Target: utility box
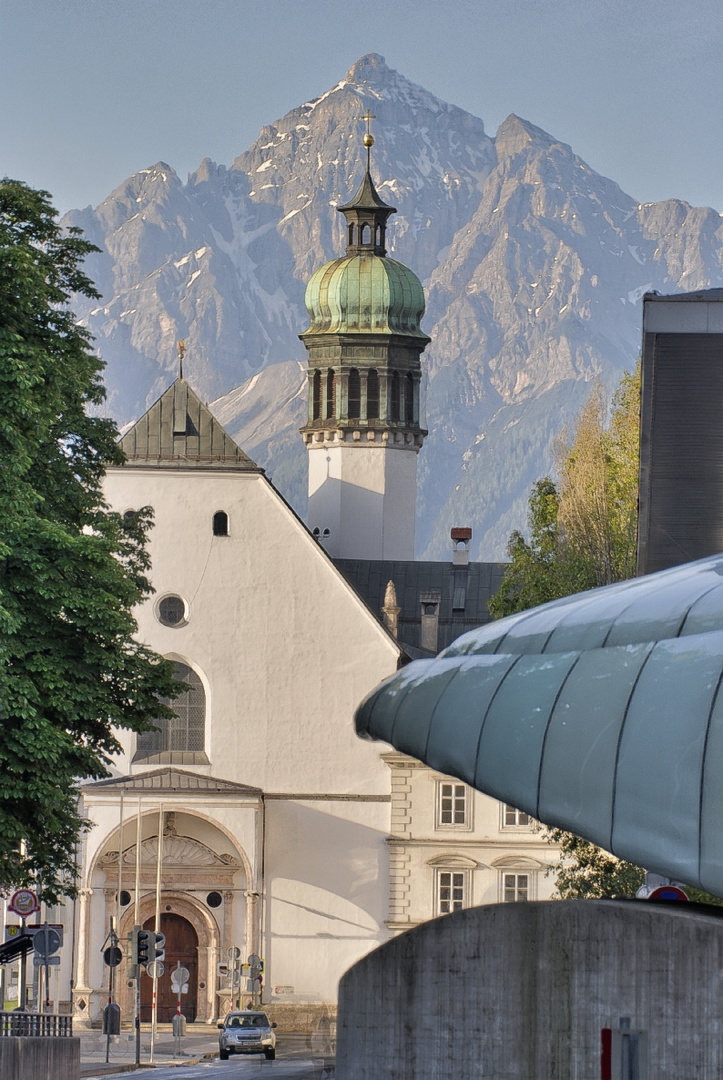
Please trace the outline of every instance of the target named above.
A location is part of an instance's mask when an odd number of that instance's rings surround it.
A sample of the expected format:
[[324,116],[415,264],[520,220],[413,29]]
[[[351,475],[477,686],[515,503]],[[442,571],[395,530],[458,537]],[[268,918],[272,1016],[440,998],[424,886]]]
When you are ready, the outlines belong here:
[[121,1031],[121,1013],[120,1006],[116,1003],[109,1003],[104,1007],[103,1014],[103,1034],[110,1035],[119,1035]]
[[186,1036],[186,1019],[185,1015],[176,1013],[173,1017],[172,1024],[172,1032],[174,1037]]

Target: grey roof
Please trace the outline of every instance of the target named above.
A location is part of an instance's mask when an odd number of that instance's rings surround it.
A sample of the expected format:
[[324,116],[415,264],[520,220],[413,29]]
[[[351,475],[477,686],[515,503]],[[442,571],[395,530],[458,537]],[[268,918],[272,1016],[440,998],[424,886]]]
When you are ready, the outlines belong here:
[[[499,589],[507,563],[470,563],[466,566],[453,566],[451,562],[334,559],[334,563],[380,620],[386,587],[391,579],[394,583],[400,612],[398,618],[398,640],[416,650],[421,648],[420,635],[422,596],[439,593],[438,648],[443,649],[461,634],[490,621],[488,602]],[[454,611],[455,592],[457,603],[464,602],[463,608]],[[463,597],[459,591],[462,587],[464,591]]]
[[398,749],[550,824],[568,830],[650,870],[723,895],[723,652],[723,554],[557,601],[499,621],[465,635],[436,659],[412,662],[368,697],[356,713],[357,730],[363,736],[383,739]]
[[178,378],[119,441],[130,466],[183,467],[194,466],[264,472],[237,445],[184,379]]
[[644,294],[644,301],[685,302],[693,302],[702,300],[715,301],[723,301],[723,288],[719,287],[715,287],[707,289],[673,294],[660,294],[656,291]]
[[83,793],[101,793],[108,790],[139,793],[150,792],[185,793],[189,795],[205,795],[258,796],[262,790],[212,776],[193,773],[172,767],[164,767],[158,769],[127,776],[121,776],[89,783],[82,786]]

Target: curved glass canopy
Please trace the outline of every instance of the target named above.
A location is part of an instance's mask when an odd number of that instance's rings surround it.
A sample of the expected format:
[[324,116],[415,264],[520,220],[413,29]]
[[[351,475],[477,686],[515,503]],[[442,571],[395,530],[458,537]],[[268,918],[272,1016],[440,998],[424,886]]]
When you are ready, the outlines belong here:
[[359,736],[385,740],[400,751],[528,813],[547,824],[571,831],[645,868],[723,896],[723,554],[646,576],[555,601],[468,632],[433,660],[414,661],[370,694],[356,712]]

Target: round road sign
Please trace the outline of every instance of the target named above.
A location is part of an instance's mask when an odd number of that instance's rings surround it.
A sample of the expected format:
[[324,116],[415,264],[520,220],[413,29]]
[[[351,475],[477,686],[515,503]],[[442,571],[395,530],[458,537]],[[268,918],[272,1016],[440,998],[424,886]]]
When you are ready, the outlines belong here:
[[146,970],[148,975],[153,978],[159,978],[163,976],[165,969],[163,962],[158,960],[154,960],[147,963]]
[[654,900],[679,901],[688,901],[688,897],[684,890],[676,886],[670,885],[663,885],[653,890],[647,899]]
[[59,950],[61,942],[61,938],[57,931],[49,927],[37,930],[34,935],[33,942],[35,951],[39,956],[46,957],[51,956]]
[[120,947],[112,946],[105,949],[103,955],[105,964],[110,967],[115,967],[119,965],[122,959],[122,953]]
[[40,906],[35,893],[28,889],[20,889],[13,894],[8,905],[8,910],[24,918],[40,910]]

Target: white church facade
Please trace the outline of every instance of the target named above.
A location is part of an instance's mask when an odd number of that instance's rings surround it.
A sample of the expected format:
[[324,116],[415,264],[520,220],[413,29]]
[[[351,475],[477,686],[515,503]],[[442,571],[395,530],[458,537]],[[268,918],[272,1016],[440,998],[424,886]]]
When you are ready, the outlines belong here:
[[[425,435],[419,413],[420,354],[429,340],[419,328],[425,298],[413,272],[386,258],[384,240],[390,208],[381,203],[368,171],[358,193],[346,207],[348,253],[315,273],[306,293],[311,325],[302,338],[309,352],[309,419],[302,432],[310,460],[310,524],[302,523],[264,474],[238,447],[183,378],[178,378],[122,438],[127,464],[107,473],[106,494],[110,507],[125,516],[149,505],[155,517],[149,544],[154,595],[137,612],[139,639],[176,664],[176,677],[188,687],[174,703],[175,719],[139,736],[124,731],[112,778],[83,785],[82,812],[94,825],[83,839],[79,899],[48,917],[66,924],[62,964],[52,975],[50,996],[83,1023],[95,1023],[109,992],[103,949],[113,919],[123,946],[134,923],[153,928],[157,909],[167,941],[165,973],[158,983],[159,1020],[169,1020],[177,1005],[169,974],[179,964],[190,972],[181,1008],[189,1021],[212,1023],[231,1006],[231,986],[222,969],[232,951],[264,958],[263,1002],[299,1008],[335,1004],[339,978],[350,965],[394,934],[464,906],[549,897],[555,884],[546,871],[556,854],[527,817],[354,732],[353,711],[367,693],[412,657],[433,655],[459,633],[488,618],[487,601],[499,584],[500,566],[468,563],[469,530],[454,529],[450,563],[413,561],[416,459]],[[133,1017],[133,987],[120,964],[113,989],[125,1020]],[[150,1018],[150,978],[142,975],[142,1019]]]

